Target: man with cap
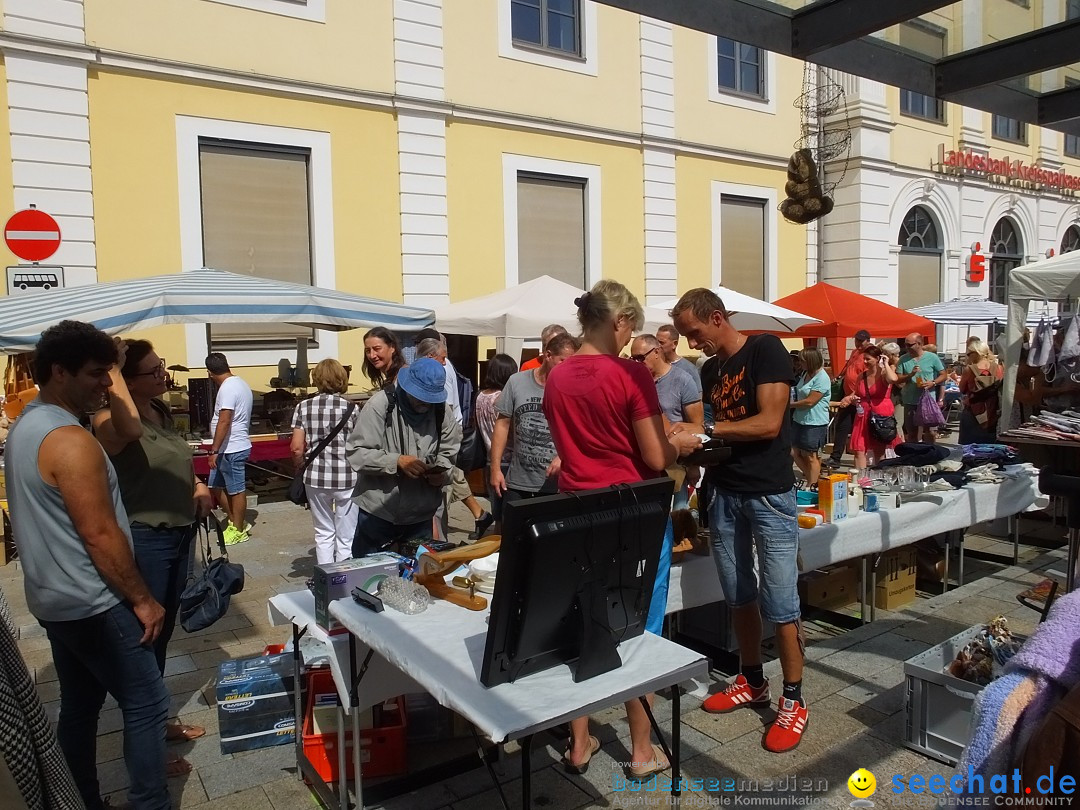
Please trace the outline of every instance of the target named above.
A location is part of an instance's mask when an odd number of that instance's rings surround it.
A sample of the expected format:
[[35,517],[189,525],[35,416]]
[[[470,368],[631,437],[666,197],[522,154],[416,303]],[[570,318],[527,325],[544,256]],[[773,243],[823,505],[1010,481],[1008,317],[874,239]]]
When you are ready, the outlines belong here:
[[431,537],[433,518],[442,501],[442,488],[449,482],[454,460],[459,452],[462,434],[461,426],[454,414],[446,412],[446,371],[440,362],[432,358],[421,358],[400,370],[394,384],[376,392],[361,411],[356,425],[346,442],[346,458],[359,475],[354,500],[358,507],[358,520],[352,551],[354,558],[392,547],[396,549],[407,540]]
[[[860,376],[865,368],[862,359],[863,351],[872,344],[871,335],[866,329],[860,329],[854,336],[855,347],[839,375],[842,379],[843,396],[853,395]],[[852,430],[856,411],[855,404],[838,409],[835,419],[835,428],[833,450],[822,466],[834,468],[839,468]]]

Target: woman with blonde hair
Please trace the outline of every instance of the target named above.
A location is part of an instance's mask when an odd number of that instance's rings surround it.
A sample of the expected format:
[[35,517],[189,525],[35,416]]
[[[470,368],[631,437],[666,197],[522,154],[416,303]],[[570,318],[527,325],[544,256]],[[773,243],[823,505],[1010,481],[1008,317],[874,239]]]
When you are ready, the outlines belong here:
[[297,404],[292,421],[293,432],[290,447],[293,459],[298,468],[315,448],[337,428],[336,434],[310,462],[304,471],[303,478],[313,521],[317,563],[322,564],[350,559],[358,512],[352,497],[357,481],[357,474],[345,458],[346,440],[358,419],[358,409],[344,397],[348,387],[348,375],[341,363],[334,359],[325,359],[316,364],[311,380],[319,393]]
[[[644,312],[637,298],[622,283],[603,279],[576,301],[584,339],[579,351],[552,370],[545,385],[543,408],[561,464],[559,487],[562,492],[579,491],[657,478],[681,456],[701,445],[690,431],[668,437],[653,379],[645,365],[618,356],[644,323]],[[627,769],[628,777],[642,780],[671,766],[661,750],[651,742],[651,725],[639,699],[625,703],[632,742],[632,763]],[[583,774],[600,745],[596,737],[589,735],[588,716],[571,721],[571,737],[562,762],[569,773]],[[660,634],[665,612],[672,533],[669,522],[646,625],[648,631]]]
[[989,345],[980,339],[968,340],[967,349],[967,364],[959,382],[963,405],[960,419],[959,444],[982,443],[993,443],[997,441],[996,430],[1000,408],[1000,392],[1004,369],[991,352]]

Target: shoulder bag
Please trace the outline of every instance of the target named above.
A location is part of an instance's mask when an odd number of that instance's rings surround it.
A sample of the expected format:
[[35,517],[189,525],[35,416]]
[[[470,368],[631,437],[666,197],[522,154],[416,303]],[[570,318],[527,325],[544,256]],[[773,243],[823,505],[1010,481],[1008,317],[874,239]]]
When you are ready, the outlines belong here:
[[897,422],[894,416],[887,416],[876,414],[870,408],[870,391],[868,383],[868,374],[864,371],[863,379],[868,410],[868,421],[871,438],[884,444],[888,444],[895,440],[898,434],[897,429]]
[[328,445],[340,431],[344,428],[356,407],[354,403],[350,402],[344,416],[331,432],[320,441],[306,456],[304,462],[296,472],[289,488],[287,496],[289,500],[295,504],[308,508],[309,503],[303,478],[304,473],[314,460]]
[[[190,578],[180,597],[179,614],[181,626],[188,632],[196,632],[212,625],[227,612],[231,596],[243,590],[245,579],[244,567],[239,564],[230,563],[223,541],[221,524],[212,515],[200,522],[199,532],[200,538],[205,532],[205,545],[200,541],[204,569],[197,578]],[[212,558],[208,523],[212,522],[218,534],[219,557]]]

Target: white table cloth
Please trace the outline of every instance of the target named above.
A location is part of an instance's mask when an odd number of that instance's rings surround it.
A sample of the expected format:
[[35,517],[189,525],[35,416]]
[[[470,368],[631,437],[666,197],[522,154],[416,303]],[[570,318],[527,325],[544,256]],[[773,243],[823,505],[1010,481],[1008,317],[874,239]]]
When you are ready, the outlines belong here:
[[[622,643],[618,649],[624,665],[617,670],[574,684],[569,666],[562,665],[491,688],[481,685],[479,678],[486,640],[488,611],[470,611],[438,599],[423,614],[407,615],[391,609],[376,614],[348,599],[332,602],[330,612],[362,642],[376,651],[374,661],[383,657],[402,673],[407,673],[442,705],[451,708],[474,723],[478,729],[496,743],[516,739],[663,688],[695,678],[707,678],[708,662],[702,655],[648,632]],[[366,689],[367,675],[360,683],[361,693]]]
[[[899,509],[871,513],[863,512],[834,524],[823,525],[812,529],[800,529],[799,570],[805,572],[871,554],[882,553],[943,532],[966,528],[977,523],[1017,514],[1032,506],[1040,496],[1036,477],[1019,472],[1017,478],[1007,479],[999,484],[971,483],[957,490],[925,493],[904,502]],[[672,565],[666,613],[670,614],[681,610],[725,600],[712,556],[688,555],[680,564]]]

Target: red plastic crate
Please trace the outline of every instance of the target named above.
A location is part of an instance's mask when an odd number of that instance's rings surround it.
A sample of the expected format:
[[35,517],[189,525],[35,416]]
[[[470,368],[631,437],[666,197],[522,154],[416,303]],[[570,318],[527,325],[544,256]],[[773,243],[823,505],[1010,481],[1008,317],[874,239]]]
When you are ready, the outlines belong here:
[[[404,699],[400,696],[393,699],[394,711],[383,709],[377,713],[379,725],[374,728],[360,730],[362,777],[369,778],[401,775],[407,772],[407,738]],[[327,670],[315,670],[308,675],[308,704],[305,714],[302,736],[304,754],[322,779],[327,782],[335,782],[339,779],[337,746],[338,734],[313,734],[313,711],[316,694],[337,693],[332,674]],[[353,779],[352,739],[351,721],[346,715],[346,778]]]

